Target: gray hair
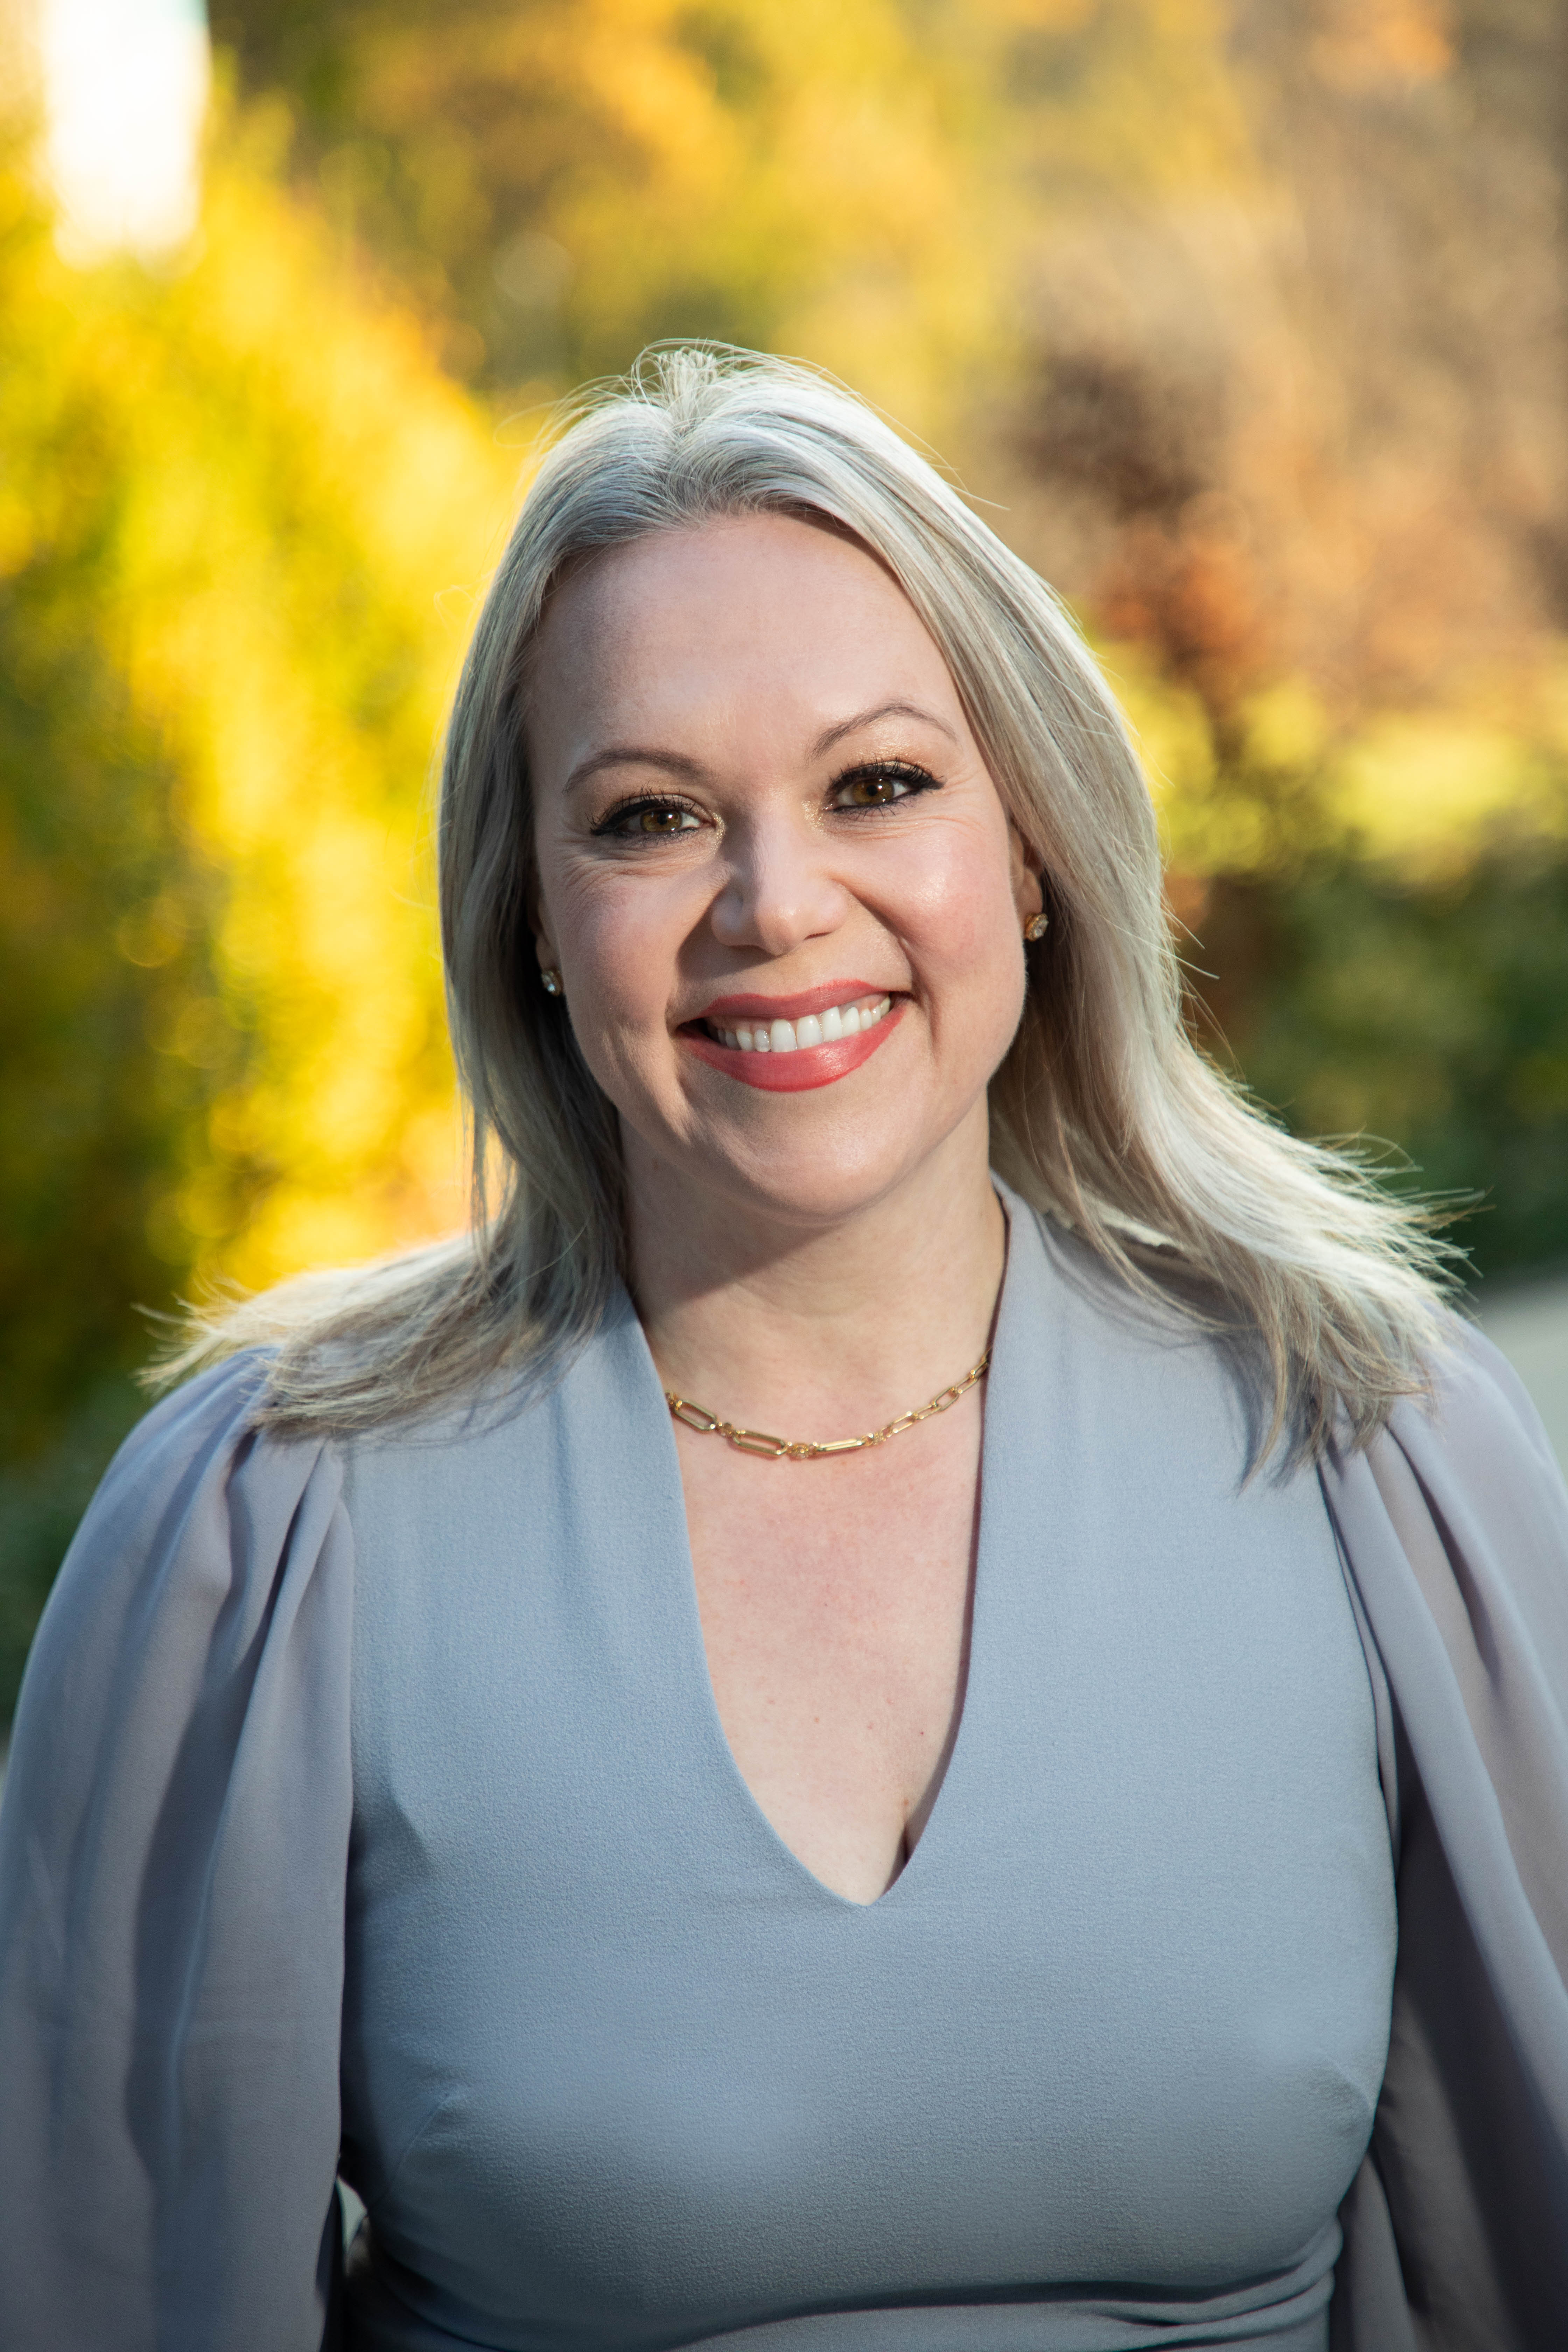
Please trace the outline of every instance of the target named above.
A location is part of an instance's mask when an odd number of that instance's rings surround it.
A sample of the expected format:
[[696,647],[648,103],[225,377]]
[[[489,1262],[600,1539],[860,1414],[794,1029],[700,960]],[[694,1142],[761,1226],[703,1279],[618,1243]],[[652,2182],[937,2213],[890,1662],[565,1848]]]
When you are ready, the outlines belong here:
[[1139,1293],[1252,1334],[1272,1401],[1268,1446],[1284,1432],[1294,1457],[1320,1449],[1332,1427],[1363,1443],[1398,1396],[1423,1391],[1441,1337],[1444,1266],[1454,1252],[1350,1158],[1283,1133],[1194,1047],[1184,1021],[1180,968],[1163,905],[1156,814],[1123,719],[1079,633],[1050,589],[973,513],[959,492],[863,402],[805,367],[757,355],[685,346],[647,353],[626,383],[581,399],[530,486],[467,657],[447,738],[439,820],[440,906],[450,1025],[473,1129],[474,1213],[466,1236],[346,1272],[310,1275],[202,1319],[172,1368],[178,1370],[259,1340],[276,1347],[258,1417],[295,1430],[350,1430],[434,1409],[498,1379],[551,1379],[605,1318],[624,1271],[622,1172],[616,1116],[540,983],[529,920],[533,824],[522,720],[530,659],[549,593],[569,566],[650,534],[758,512],[787,512],[851,534],[887,565],[944,656],[999,793],[1042,873],[1052,924],[1030,959],[1021,1025],[989,1088],[994,1166],[1028,1202],[1068,1226]]

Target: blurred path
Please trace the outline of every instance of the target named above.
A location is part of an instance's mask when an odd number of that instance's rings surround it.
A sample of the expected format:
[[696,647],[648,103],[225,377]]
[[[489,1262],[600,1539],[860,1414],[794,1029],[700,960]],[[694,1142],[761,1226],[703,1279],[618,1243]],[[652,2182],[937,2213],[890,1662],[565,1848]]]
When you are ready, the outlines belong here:
[[1484,1334],[1507,1356],[1527,1386],[1543,1420],[1561,1464],[1568,1470],[1568,1275],[1499,1289],[1489,1301],[1484,1286],[1479,1296],[1479,1323]]

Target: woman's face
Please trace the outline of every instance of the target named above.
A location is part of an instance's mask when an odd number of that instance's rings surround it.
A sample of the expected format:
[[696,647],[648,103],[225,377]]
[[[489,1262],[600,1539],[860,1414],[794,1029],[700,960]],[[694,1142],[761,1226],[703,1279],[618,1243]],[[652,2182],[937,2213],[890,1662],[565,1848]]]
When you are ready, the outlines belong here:
[[872,1204],[973,1122],[984,1132],[986,1085],[1016,1029],[1026,987],[1021,924],[1041,898],[935,644],[882,566],[852,543],[795,520],[768,514],[651,537],[593,561],[553,596],[538,645],[527,738],[536,800],[538,958],[563,973],[565,1008],[588,1066],[621,1115],[633,1183],[645,1151],[683,1182],[798,1223],[822,1224]]

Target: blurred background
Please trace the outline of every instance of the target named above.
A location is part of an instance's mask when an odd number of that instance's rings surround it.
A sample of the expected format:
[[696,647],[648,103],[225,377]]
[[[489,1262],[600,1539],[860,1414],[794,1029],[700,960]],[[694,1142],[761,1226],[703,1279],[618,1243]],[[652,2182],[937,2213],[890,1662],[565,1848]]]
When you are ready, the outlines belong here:
[[947,459],[997,530],[1071,597],[1146,747],[1202,1036],[1296,1130],[1376,1139],[1392,1182],[1479,1198],[1463,1227],[1488,1320],[1568,1429],[1568,19],[1555,0],[0,0],[0,1720],[74,1518],[139,1403],[149,1310],[224,1277],[248,1284],[428,1235],[462,1215],[458,1128],[442,1023],[429,847],[431,758],[464,639],[553,398],[664,336],[706,335],[803,356],[839,373]]

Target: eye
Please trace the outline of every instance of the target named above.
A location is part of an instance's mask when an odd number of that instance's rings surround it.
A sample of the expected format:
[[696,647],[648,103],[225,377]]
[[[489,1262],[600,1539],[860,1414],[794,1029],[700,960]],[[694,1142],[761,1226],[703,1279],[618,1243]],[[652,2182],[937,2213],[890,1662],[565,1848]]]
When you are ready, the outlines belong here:
[[898,761],[881,761],[861,763],[845,772],[832,786],[830,806],[842,811],[885,809],[925,791],[940,789],[936,779],[927,771],[911,762]]
[[645,798],[626,803],[612,812],[591,829],[595,836],[628,841],[650,838],[668,838],[701,828],[702,814],[689,803],[674,798]]

